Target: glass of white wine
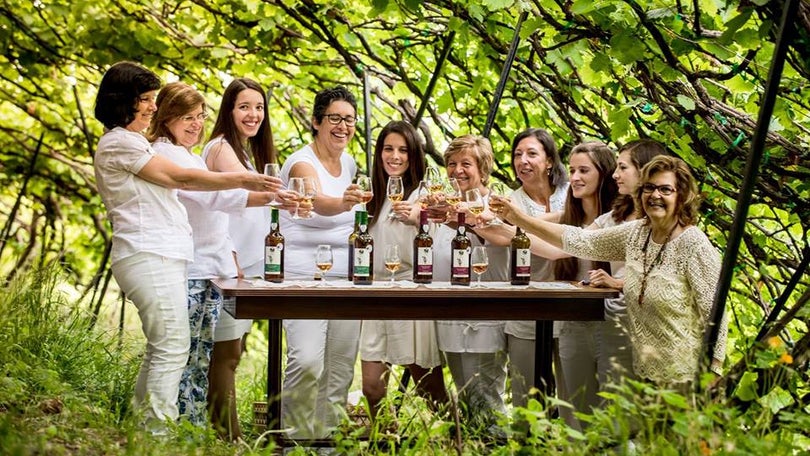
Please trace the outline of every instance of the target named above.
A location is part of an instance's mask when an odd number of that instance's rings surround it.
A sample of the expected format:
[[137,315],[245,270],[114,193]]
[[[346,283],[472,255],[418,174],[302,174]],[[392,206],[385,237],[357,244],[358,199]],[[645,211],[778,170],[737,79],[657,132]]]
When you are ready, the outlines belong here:
[[316,266],[322,277],[322,281],[318,286],[326,286],[326,273],[332,268],[333,262],[333,256],[331,246],[322,244],[317,246],[315,254],[315,260]]
[[399,251],[399,245],[395,244],[389,244],[385,246],[384,257],[385,268],[391,273],[390,278],[390,282],[393,283],[395,279],[395,273],[399,270],[401,262]]
[[487,226],[502,225],[503,223],[498,217],[502,213],[503,205],[491,198],[494,195],[503,198],[507,197],[508,187],[503,182],[497,181],[493,181],[489,186],[490,194],[489,205],[488,203],[489,209],[497,216],[486,223]]
[[366,210],[366,204],[372,200],[373,196],[373,192],[371,180],[368,176],[362,175],[358,175],[355,183],[358,185],[359,189],[362,193],[361,199],[363,210]]
[[472,251],[471,256],[471,263],[473,271],[477,276],[476,286],[481,288],[481,277],[486,271],[488,267],[488,258],[487,251],[485,246],[475,246]]
[[[315,179],[312,176],[302,177],[303,181],[303,186],[302,201],[306,203],[311,206],[313,200],[317,193],[317,187]],[[300,216],[300,218],[312,218],[312,209],[304,216]]]
[[479,189],[475,189],[467,190],[465,194],[467,206],[468,211],[475,216],[482,214],[485,208],[484,201]]
[[[268,163],[264,165],[264,174],[271,177],[280,177],[280,166],[276,163]],[[273,198],[271,200],[267,205],[275,207],[283,206],[283,202],[277,200],[276,194],[273,194]]]
[[424,178],[429,187],[430,194],[435,194],[441,192],[443,188],[443,184],[440,175],[439,169],[433,166],[431,166],[426,169],[426,172]]
[[389,176],[387,182],[387,196],[389,200],[392,204],[392,209],[387,218],[392,219],[397,218],[395,213],[393,210],[393,204],[402,201],[404,194],[403,184],[401,176]]
[[[306,191],[304,178],[300,177],[291,177],[288,184],[288,189],[291,194],[291,197],[296,201],[300,203],[303,199]],[[298,207],[297,207],[291,218],[295,220],[303,219],[299,214]]]

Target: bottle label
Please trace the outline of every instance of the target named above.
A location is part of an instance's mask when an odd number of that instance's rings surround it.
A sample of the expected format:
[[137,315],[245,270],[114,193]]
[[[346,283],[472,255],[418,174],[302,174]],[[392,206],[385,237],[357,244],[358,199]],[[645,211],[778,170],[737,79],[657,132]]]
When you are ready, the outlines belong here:
[[273,246],[265,246],[265,273],[270,274],[277,274],[281,272],[281,260],[282,256],[283,244],[279,245]]
[[433,271],[433,251],[432,247],[419,247],[417,250],[417,260],[416,271],[417,275],[432,275]]
[[369,277],[370,275],[371,258],[372,248],[370,247],[366,247],[362,248],[354,248],[354,254],[353,277]]
[[453,249],[452,256],[452,263],[451,274],[453,278],[466,278],[470,276],[470,266],[469,268],[470,260],[470,248],[465,249]]
[[515,275],[518,277],[529,277],[531,274],[531,254],[529,249],[517,249],[515,253],[516,257],[515,264]]

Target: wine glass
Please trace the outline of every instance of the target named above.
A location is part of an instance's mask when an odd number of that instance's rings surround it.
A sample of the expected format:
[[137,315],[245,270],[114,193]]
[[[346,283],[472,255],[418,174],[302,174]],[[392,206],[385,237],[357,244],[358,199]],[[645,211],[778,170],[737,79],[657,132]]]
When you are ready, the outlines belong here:
[[389,200],[392,204],[392,209],[390,213],[389,211],[388,218],[391,219],[396,218],[396,214],[393,210],[393,205],[394,203],[402,201],[404,194],[402,178],[399,176],[389,176],[387,183],[387,195]]
[[361,199],[363,210],[366,210],[366,205],[373,197],[373,192],[371,183],[371,179],[367,176],[363,175],[358,175],[355,182],[358,186],[360,191],[363,193]]
[[433,194],[437,193],[441,191],[443,186],[440,175],[439,169],[435,167],[431,166],[426,169],[426,172],[424,178],[428,186],[430,193]]
[[482,246],[475,246],[472,251],[471,256],[471,261],[473,272],[477,275],[477,279],[476,286],[478,287],[482,286],[481,283],[481,277],[483,273],[485,273],[488,267],[488,259],[486,247]]
[[389,244],[385,246],[384,257],[384,263],[387,270],[391,272],[390,281],[392,283],[394,282],[395,276],[396,271],[400,268],[401,259],[399,253],[399,244]]
[[497,181],[493,181],[489,186],[490,193],[489,208],[496,216],[496,217],[486,223],[486,226],[503,225],[502,221],[497,217],[502,213],[503,205],[491,198],[492,194],[502,198],[506,198],[508,191],[508,187],[503,182]]
[[[289,179],[288,188],[292,196],[295,201],[300,203],[303,199],[306,191],[304,178],[300,177],[293,177]],[[298,206],[295,211],[291,218],[295,220],[303,219],[298,212]]]
[[[280,177],[280,166],[276,163],[268,163],[264,165],[264,174],[271,177]],[[282,206],[283,202],[276,200],[276,194],[273,194],[273,198],[266,205],[277,207]]]
[[422,180],[419,184],[417,191],[417,199],[419,203],[422,210],[426,210],[429,204],[429,199],[430,191],[428,181]]
[[479,215],[483,212],[485,208],[484,201],[479,189],[475,189],[467,190],[465,196],[466,196],[467,208],[470,213],[477,217]]
[[333,256],[331,246],[322,244],[317,246],[315,254],[315,261],[317,269],[322,275],[322,283],[317,286],[325,285],[326,281],[326,273],[332,268],[333,262]]
[[457,179],[453,178],[449,178],[446,182],[444,192],[445,196],[445,200],[448,204],[454,208],[462,199],[462,192],[459,186]]
[[[303,181],[303,186],[302,201],[311,206],[313,200],[317,193],[317,187],[315,179],[312,176],[302,177]],[[306,216],[301,216],[301,218],[312,218],[312,213],[310,209]]]

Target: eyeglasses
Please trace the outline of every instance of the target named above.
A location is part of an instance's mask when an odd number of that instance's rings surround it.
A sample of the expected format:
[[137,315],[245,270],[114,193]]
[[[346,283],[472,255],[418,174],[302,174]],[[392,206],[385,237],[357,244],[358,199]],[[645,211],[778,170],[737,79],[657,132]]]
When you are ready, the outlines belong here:
[[669,185],[656,185],[651,183],[647,183],[642,186],[642,191],[645,193],[654,193],[657,189],[659,193],[664,196],[668,196],[677,191],[676,189]]
[[195,121],[203,122],[209,115],[208,113],[204,112],[194,116],[192,115],[188,115],[180,117],[180,120],[185,123],[191,123]]
[[357,120],[356,116],[342,116],[338,114],[327,114],[324,116],[330,124],[335,125],[339,125],[342,120],[348,126],[352,126],[356,124]]

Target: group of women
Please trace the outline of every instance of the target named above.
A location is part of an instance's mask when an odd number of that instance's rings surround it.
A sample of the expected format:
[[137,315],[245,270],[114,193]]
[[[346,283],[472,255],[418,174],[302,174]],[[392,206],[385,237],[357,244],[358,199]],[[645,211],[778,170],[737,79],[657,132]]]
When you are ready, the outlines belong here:
[[[162,87],[154,72],[125,61],[111,67],[102,80],[96,102],[96,116],[106,127],[94,159],[98,186],[113,227],[113,274],[138,311],[148,344],[133,398],[152,432],[164,432],[163,422],[183,417],[202,426],[210,418],[224,437],[239,439],[234,377],[250,321],[236,320],[219,310],[223,301],[209,281],[213,278],[262,276],[262,242],[270,226],[266,204],[274,200],[282,203],[281,229],[285,237],[285,274],[288,279],[311,279],[313,271],[311,256],[317,245],[330,244],[334,257],[333,277],[347,277],[348,241],[364,191],[353,181],[357,166],[346,150],[356,131],[356,98],[342,86],[318,92],[312,109],[311,142],[285,159],[278,179],[256,171],[277,161],[262,88],[249,78],[235,79],[224,92],[215,124],[200,157],[191,151],[203,138],[207,108],[201,93],[179,81]],[[485,246],[491,263],[482,280],[507,281],[509,244],[517,226],[531,234],[533,280],[579,280],[624,291],[624,297],[606,302],[606,322],[559,322],[555,364],[559,394],[579,411],[598,406],[598,390],[625,374],[663,383],[692,381],[719,268],[718,255],[696,224],[697,190],[687,166],[650,139],[625,144],[617,159],[607,145],[590,141],[573,147],[568,176],[552,137],[542,129],[529,129],[516,136],[511,149],[512,168],[522,186],[507,197],[488,191],[495,158],[488,139],[470,134],[453,139],[442,156],[448,179],[454,179],[461,193],[476,189],[507,223],[489,223],[493,212],[473,216],[465,203],[431,207],[446,213],[448,222],[432,224],[434,281],[450,280],[450,241],[459,228],[452,214],[465,212],[471,244]],[[282,424],[291,438],[323,438],[338,424],[345,406],[359,351],[364,392],[374,419],[385,397],[391,365],[407,366],[421,395],[435,408],[448,401],[441,368],[446,364],[470,414],[492,416],[491,411],[503,412],[508,364],[514,405],[526,405],[533,369],[534,327],[521,321],[394,321],[286,320],[287,356],[282,398]],[[412,242],[420,225],[420,186],[428,168],[418,132],[408,122],[394,121],[385,126],[377,138],[371,175],[375,197],[367,206],[375,245],[399,244],[402,264],[397,277],[405,279],[412,275]],[[298,204],[284,189],[291,178],[310,178],[316,190],[310,205]],[[388,178],[401,176],[405,197],[395,203],[382,198]],[[384,275],[383,248],[374,249],[375,277]],[[725,344],[718,342],[714,368],[722,362]],[[572,426],[580,425],[571,413],[563,415]],[[302,210],[308,217],[291,216]]]

